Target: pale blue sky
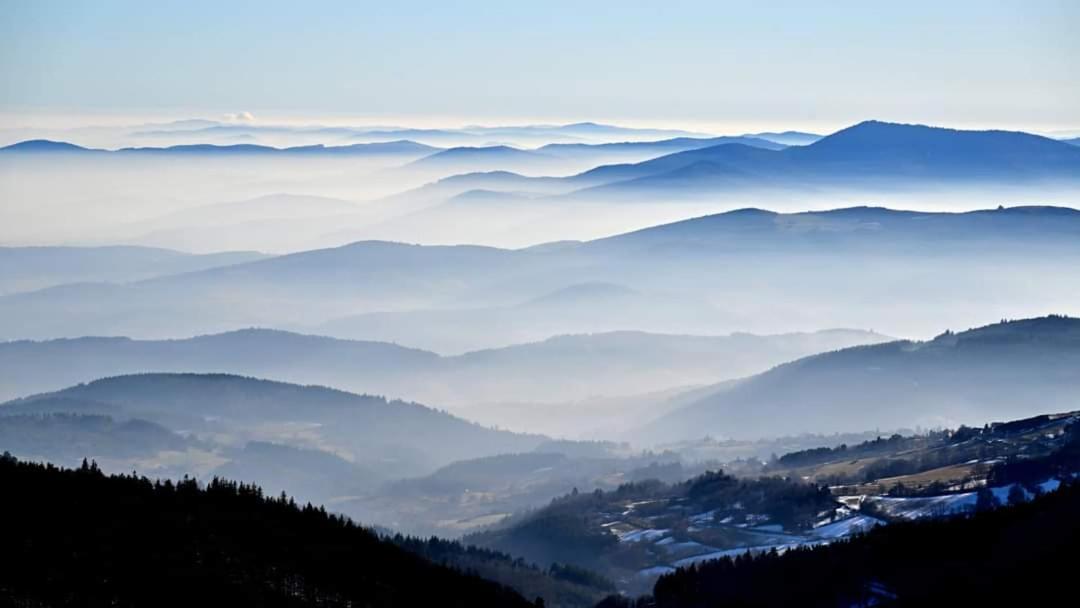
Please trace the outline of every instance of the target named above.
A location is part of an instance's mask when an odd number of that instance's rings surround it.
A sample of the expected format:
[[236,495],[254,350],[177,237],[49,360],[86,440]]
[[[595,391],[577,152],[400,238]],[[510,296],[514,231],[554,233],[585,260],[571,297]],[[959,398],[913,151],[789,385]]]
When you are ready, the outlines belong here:
[[725,128],[827,128],[870,118],[965,126],[993,126],[1051,130],[1080,128],[1080,2],[1071,0],[850,2],[720,2],[716,1],[608,2],[229,2],[0,0],[0,111],[10,122],[14,116],[217,116],[247,110],[261,119],[438,124],[472,122],[595,120]]

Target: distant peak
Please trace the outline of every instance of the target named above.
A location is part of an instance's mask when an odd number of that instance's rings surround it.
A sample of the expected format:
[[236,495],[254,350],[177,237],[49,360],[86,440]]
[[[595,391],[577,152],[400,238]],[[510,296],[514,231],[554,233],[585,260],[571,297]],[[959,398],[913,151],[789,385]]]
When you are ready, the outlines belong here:
[[932,136],[967,135],[986,135],[991,134],[1021,136],[1033,138],[1047,139],[1040,136],[1020,131],[1010,131],[993,129],[983,130],[959,129],[914,123],[900,123],[869,119],[855,124],[837,131],[821,139],[817,144],[821,144],[839,139],[844,139],[856,136],[879,136],[891,134],[902,134]]
[[877,133],[891,131],[924,130],[941,129],[938,127],[932,127],[925,125],[917,124],[895,123],[873,119],[865,120],[839,130],[823,138],[823,140],[846,135],[870,133]]
[[519,151],[519,149],[503,144],[498,145],[486,146],[461,146],[448,149],[446,152],[483,151]]
[[887,207],[870,205],[856,205],[854,206],[815,211],[798,212],[790,215],[829,216],[838,217],[845,216],[866,218],[867,217],[893,216],[916,215],[921,215],[922,212],[892,209]]
[[87,151],[91,149],[66,142],[43,139],[36,139],[19,142],[0,148],[0,150],[36,152],[37,151],[43,152],[50,151]]
[[449,176],[438,180],[441,182],[451,182],[480,177],[497,177],[518,178],[525,177],[520,174],[509,171],[501,170],[494,170],[496,171],[478,172],[473,172]]
[[735,217],[774,216],[779,215],[777,212],[759,208],[751,207],[747,207],[724,212],[718,215]]
[[[875,126],[880,125],[888,125],[905,126],[905,123],[891,123],[891,122],[874,119],[868,119],[855,124],[852,128],[863,128]],[[910,123],[907,123],[907,126],[910,126]]]
[[[205,334],[196,336],[192,339],[229,339],[237,337],[304,337],[323,338],[322,336],[310,336],[290,331],[271,328],[259,327],[249,327],[211,334]],[[330,340],[336,340],[333,338],[324,338]]]

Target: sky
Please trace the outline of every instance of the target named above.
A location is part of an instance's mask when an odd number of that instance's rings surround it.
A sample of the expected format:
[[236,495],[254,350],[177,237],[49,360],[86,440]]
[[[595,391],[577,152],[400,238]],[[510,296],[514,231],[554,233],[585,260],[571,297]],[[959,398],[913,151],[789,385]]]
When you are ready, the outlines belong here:
[[794,128],[825,131],[868,118],[975,128],[1017,128],[1046,132],[1080,129],[1080,2],[1070,0],[853,2],[592,1],[496,2],[272,2],[0,0],[0,126],[34,126],[50,122],[100,123],[138,119],[236,116],[246,111],[260,121],[434,126],[590,120],[688,128],[718,132]]

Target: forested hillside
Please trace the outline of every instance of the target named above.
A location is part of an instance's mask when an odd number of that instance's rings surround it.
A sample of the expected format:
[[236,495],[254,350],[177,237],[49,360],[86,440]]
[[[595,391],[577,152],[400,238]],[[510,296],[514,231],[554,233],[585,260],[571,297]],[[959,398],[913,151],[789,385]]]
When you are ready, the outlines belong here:
[[156,482],[133,476],[106,476],[91,464],[74,470],[21,462],[6,454],[0,460],[0,482],[6,498],[0,502],[0,532],[5,548],[0,553],[0,597],[18,606],[248,606],[329,607],[362,606],[409,607],[417,606],[508,607],[531,605],[516,592],[478,577],[435,564],[321,508],[296,505],[291,499],[266,497],[258,487],[216,479],[202,488],[193,480]]
[[612,491],[572,492],[535,511],[522,513],[495,528],[465,537],[468,542],[518,555],[542,563],[561,562],[592,569],[614,579],[622,589],[634,590],[682,561],[704,559],[727,550],[746,550],[751,546],[803,541],[822,512],[829,513],[837,506],[827,488],[777,477],[741,479],[713,470],[683,482],[669,484],[653,479],[624,484]]

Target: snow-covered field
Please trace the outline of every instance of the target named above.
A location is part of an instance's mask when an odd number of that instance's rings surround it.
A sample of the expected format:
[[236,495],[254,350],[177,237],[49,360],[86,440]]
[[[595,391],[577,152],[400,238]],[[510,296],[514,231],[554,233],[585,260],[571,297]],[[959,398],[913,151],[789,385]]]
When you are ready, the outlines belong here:
[[[977,491],[928,497],[894,497],[874,496],[866,497],[865,501],[874,505],[880,512],[893,518],[913,520],[929,517],[938,517],[974,511],[977,500]],[[1007,504],[1009,495],[1015,483],[1009,485],[990,488],[998,504]],[[1055,491],[1061,483],[1056,479],[1050,479],[1039,484],[1039,490],[1044,493]],[[1031,492],[1021,487],[1026,501],[1035,497]]]
[[833,539],[840,538],[867,531],[878,525],[885,525],[886,521],[866,515],[858,514],[842,520],[818,526],[813,529],[810,534],[811,536],[822,539]]

